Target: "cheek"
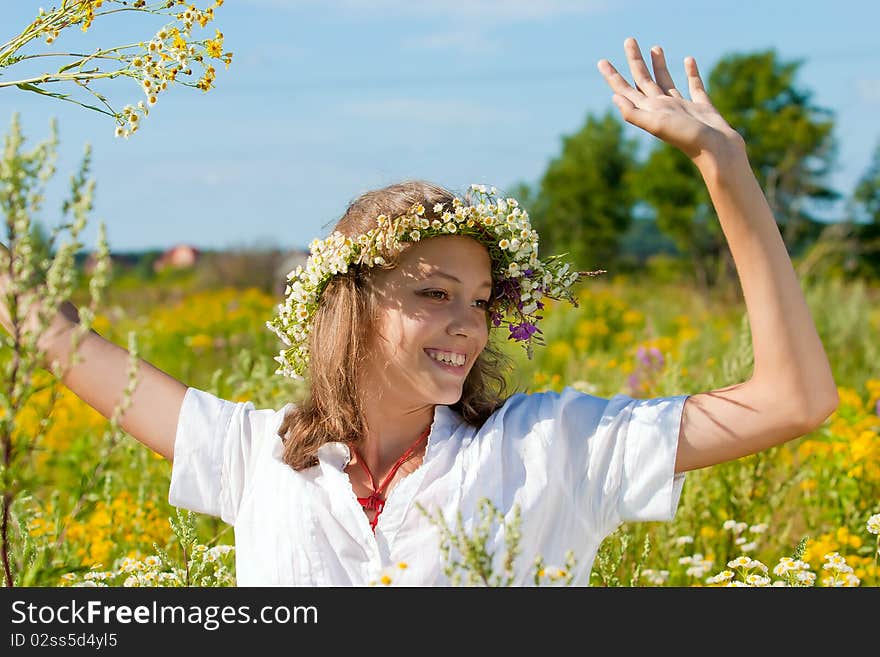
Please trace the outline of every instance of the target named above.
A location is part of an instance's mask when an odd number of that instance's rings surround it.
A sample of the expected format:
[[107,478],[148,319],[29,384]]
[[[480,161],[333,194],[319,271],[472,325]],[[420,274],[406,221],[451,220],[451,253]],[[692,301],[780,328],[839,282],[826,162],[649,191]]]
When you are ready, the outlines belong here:
[[416,348],[420,348],[427,338],[430,322],[425,318],[415,319],[408,314],[392,311],[387,311],[380,316],[376,326],[376,334],[374,338],[375,348],[385,355],[388,359],[397,360],[408,357],[408,352]]

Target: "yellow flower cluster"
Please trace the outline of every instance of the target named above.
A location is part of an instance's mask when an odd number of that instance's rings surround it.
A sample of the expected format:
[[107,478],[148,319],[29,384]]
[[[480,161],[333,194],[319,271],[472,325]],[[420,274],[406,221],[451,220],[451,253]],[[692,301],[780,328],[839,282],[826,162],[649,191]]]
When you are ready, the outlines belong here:
[[820,434],[820,438],[805,440],[799,446],[798,453],[803,459],[812,456],[838,458],[848,477],[874,482],[880,482],[880,419],[876,414],[876,394],[880,399],[880,381],[873,379],[866,383],[869,395],[868,401],[864,401],[855,389],[847,387],[838,387],[840,403],[838,408],[829,420],[829,424]]
[[[139,504],[127,491],[123,491],[109,504],[99,500],[92,512],[82,520],[66,517],[64,523],[67,527],[64,540],[72,546],[74,555],[85,565],[109,564],[115,556],[140,557],[146,552],[151,550],[153,542],[164,545],[170,532],[167,519],[153,501],[149,500]],[[117,555],[124,548],[126,555]]]
[[[204,73],[191,85],[206,92],[213,87],[217,72],[214,66],[206,62],[206,58],[225,61],[227,69],[232,61],[232,52],[223,52],[223,33],[215,29],[215,38],[202,41],[190,41],[191,31],[197,22],[203,28],[214,18],[214,8],[223,5],[221,0],[204,10],[200,10],[193,5],[187,6],[185,10],[175,15],[182,27],[172,25],[161,28],[149,42],[140,46],[144,48],[143,53],[131,59],[128,74],[140,81],[142,89],[146,96],[146,105],[152,106],[157,103],[159,94],[167,89],[169,85],[177,81],[179,75],[192,76],[193,62],[202,67]],[[146,117],[149,113],[142,100],[137,106],[125,105],[119,116],[121,121],[116,130],[116,136],[126,137],[137,131],[139,123],[138,111]]]
[[28,400],[25,406],[19,410],[13,423],[13,435],[19,438],[26,437],[29,441],[37,437],[41,431],[45,430],[45,434],[39,439],[39,447],[34,456],[36,466],[41,467],[52,454],[67,450],[75,437],[90,434],[100,437],[107,425],[107,420],[62,384],[56,384],[54,404],[52,400],[51,377],[47,372],[36,372],[35,382],[39,388]]
[[157,334],[182,336],[183,342],[197,351],[219,348],[235,341],[236,337],[247,334],[253,335],[263,328],[263,317],[275,307],[274,297],[254,287],[244,290],[228,287],[215,290],[202,291],[189,294],[175,302],[155,307],[145,320],[151,331]]
[[81,24],[81,29],[84,33],[90,28],[94,19],[95,11],[103,5],[104,0],[80,0],[76,2],[67,3],[68,7],[62,7],[62,13],[66,8],[67,14],[65,22],[53,19],[57,18],[55,11],[48,13],[41,6],[37,17],[34,22],[38,29],[38,33],[44,37],[46,44],[52,44],[60,35],[60,28],[67,24]]

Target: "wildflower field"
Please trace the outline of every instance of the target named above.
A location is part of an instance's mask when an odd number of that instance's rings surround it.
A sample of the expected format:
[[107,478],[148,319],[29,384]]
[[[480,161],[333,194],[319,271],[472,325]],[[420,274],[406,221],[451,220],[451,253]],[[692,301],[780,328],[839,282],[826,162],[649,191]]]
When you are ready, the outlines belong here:
[[[839,385],[840,407],[820,429],[764,453],[689,473],[674,522],[625,524],[603,543],[589,582],[595,586],[877,586],[880,521],[880,353],[880,287],[831,279],[802,284]],[[34,486],[15,500],[9,537],[15,541],[16,585],[234,586],[233,530],[222,521],[175,510],[167,502],[170,465],[92,410],[47,372],[40,369],[38,391],[12,421],[13,431],[22,435],[44,433],[34,446]],[[609,275],[579,286],[579,307],[549,301],[545,316],[545,347],[538,347],[531,362],[516,346],[506,345],[518,368],[510,374],[510,386],[534,392],[570,386],[603,398],[623,393],[639,398],[706,391],[746,379],[751,371],[751,342],[743,305],[735,299],[703,298],[691,286]],[[257,289],[199,289],[191,272],[170,272],[150,283],[120,275],[110,285],[92,328],[121,346],[136,344],[138,355],[188,384],[231,400],[251,400],[257,408],[278,408],[303,394],[300,382],[274,375],[277,338],[264,326],[279,300]],[[585,585],[566,577],[566,564],[542,564],[539,555],[521,555],[520,567],[535,569],[537,583]],[[72,302],[86,299],[88,289],[81,285]]]

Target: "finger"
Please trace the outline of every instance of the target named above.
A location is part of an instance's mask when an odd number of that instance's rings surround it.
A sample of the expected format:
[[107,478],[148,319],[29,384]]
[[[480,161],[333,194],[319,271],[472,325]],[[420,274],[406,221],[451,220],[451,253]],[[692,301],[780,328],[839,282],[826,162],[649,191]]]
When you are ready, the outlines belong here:
[[640,92],[632,87],[628,82],[615,68],[608,60],[603,59],[598,62],[598,68],[613,91],[620,96],[625,98],[634,104],[643,96]]
[[703,84],[697,65],[696,60],[692,57],[686,57],[684,60],[685,69],[687,76],[690,95],[693,102],[703,102],[711,105],[711,102]]
[[651,113],[640,109],[628,99],[622,96],[615,94],[612,99],[614,103],[619,109],[624,120],[636,126],[646,128],[651,120]]
[[665,95],[665,92],[657,84],[653,79],[643,59],[636,38],[630,37],[624,41],[624,47],[632,74],[634,80],[638,87],[645,95],[654,96]]
[[651,51],[653,67],[657,83],[664,93],[680,98],[681,94],[676,89],[667,65],[663,51],[660,46],[654,46]]

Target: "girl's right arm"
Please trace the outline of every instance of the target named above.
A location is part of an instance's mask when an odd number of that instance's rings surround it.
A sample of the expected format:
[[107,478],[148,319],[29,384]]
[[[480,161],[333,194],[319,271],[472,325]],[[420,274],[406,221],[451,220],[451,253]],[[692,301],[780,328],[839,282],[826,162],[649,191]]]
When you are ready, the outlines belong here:
[[[120,426],[133,437],[172,462],[179,414],[188,386],[144,360],[139,358],[136,386],[132,394],[131,402],[120,419]],[[80,339],[77,350],[80,358],[76,364],[69,365],[61,378],[62,382],[80,398],[106,418],[111,418],[114,410],[120,403],[128,383],[129,352],[91,330]],[[47,364],[56,360],[63,364],[71,362],[72,351],[71,334],[80,322],[76,306],[66,301],[57,312],[46,330],[38,339],[38,346]],[[0,324],[12,335],[13,328],[5,298],[8,290],[9,273],[0,270]],[[24,326],[35,327],[35,304]]]
[[[168,460],[172,461],[179,414],[188,386],[143,359],[138,359],[136,382],[130,404],[120,419],[120,426],[133,437]],[[77,363],[69,366],[60,380],[80,398],[109,420],[121,399],[128,384],[129,352],[91,329],[80,340],[77,351],[80,357]],[[60,363],[69,363],[72,349],[70,334],[80,319],[71,303],[58,314],[69,314],[68,326],[54,334],[44,348],[49,362],[57,359]]]

